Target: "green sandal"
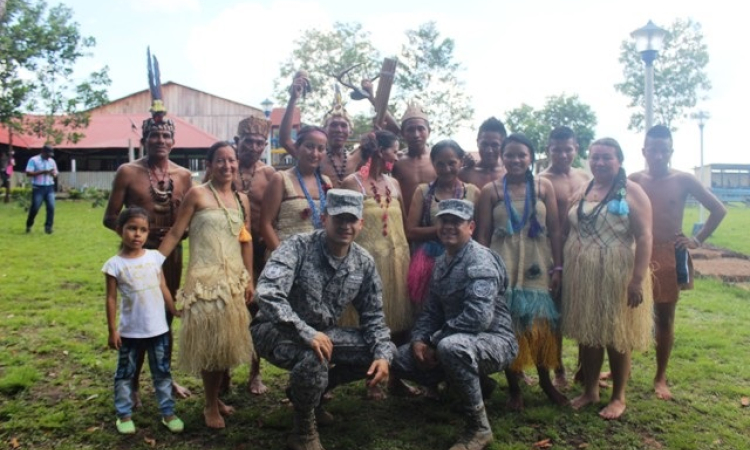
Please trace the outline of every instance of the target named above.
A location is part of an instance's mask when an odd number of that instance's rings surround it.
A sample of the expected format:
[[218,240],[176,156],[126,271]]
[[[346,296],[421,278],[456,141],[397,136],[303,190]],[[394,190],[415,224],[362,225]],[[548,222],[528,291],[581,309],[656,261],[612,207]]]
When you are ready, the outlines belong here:
[[132,419],[128,421],[122,421],[119,419],[117,419],[116,424],[117,431],[121,434],[129,435],[130,434],[135,434],[136,431],[134,423]]
[[184,429],[184,424],[182,420],[176,417],[168,421],[164,417],[162,420],[162,424],[169,429],[170,432],[175,433],[181,433]]

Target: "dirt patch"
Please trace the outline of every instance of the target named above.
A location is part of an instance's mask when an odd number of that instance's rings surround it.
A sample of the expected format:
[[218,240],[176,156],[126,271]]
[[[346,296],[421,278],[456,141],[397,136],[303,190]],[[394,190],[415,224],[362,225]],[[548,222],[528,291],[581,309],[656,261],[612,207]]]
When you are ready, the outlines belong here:
[[750,257],[730,250],[709,246],[704,247],[691,251],[696,275],[701,276],[718,278],[726,282],[737,283],[750,282]]

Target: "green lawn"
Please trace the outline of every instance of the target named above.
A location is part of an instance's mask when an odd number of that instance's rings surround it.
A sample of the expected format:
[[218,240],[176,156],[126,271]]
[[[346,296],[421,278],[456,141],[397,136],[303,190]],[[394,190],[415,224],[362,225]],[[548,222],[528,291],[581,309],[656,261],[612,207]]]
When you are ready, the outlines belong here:
[[[39,224],[31,235],[24,234],[25,213],[18,206],[0,204],[0,440],[5,448],[72,449],[149,448],[282,449],[292,416],[282,392],[287,379],[279,370],[263,365],[272,393],[260,398],[245,394],[246,366],[234,372],[235,387],[226,400],[238,409],[223,432],[210,432],[203,426],[200,380],[175,371],[175,378],[197,393],[191,400],[178,401],[177,412],[186,422],[186,433],[175,437],[160,425],[152,388],[144,387],[144,407],[133,415],[139,432],[130,438],[116,435],[111,387],[117,354],[107,349],[102,263],[117,251],[118,237],[101,226],[102,208],[92,209],[89,202],[59,202],[54,235],[44,235]],[[531,449],[536,442],[549,439],[555,449],[747,449],[750,442],[750,408],[741,407],[742,396],[750,396],[750,292],[713,280],[698,280],[696,290],[683,295],[678,308],[676,345],[669,373],[676,401],[657,401],[651,391],[654,351],[634,355],[628,410],[621,421],[605,422],[599,419],[593,406],[578,412],[549,405],[538,387],[524,388],[525,412],[518,414],[507,411],[504,378],[487,405],[497,441],[489,449]],[[462,425],[453,403],[392,398],[380,403],[364,400],[364,387],[359,383],[337,390],[329,409],[338,417],[334,426],[322,429],[322,442],[328,450],[375,449],[427,450],[448,448]],[[750,224],[750,213],[743,207],[731,207],[726,221],[710,242],[750,254],[744,231]],[[565,360],[569,373],[575,364],[575,343],[566,342]],[[691,225],[697,217],[697,210],[689,210],[685,222]],[[580,387],[570,388],[568,396],[578,395]]]

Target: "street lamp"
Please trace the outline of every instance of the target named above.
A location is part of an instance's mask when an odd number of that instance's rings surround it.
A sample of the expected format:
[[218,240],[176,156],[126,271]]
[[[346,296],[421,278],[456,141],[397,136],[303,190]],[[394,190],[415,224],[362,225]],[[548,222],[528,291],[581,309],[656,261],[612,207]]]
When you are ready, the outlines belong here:
[[[700,183],[705,186],[704,160],[703,155],[704,157],[704,127],[706,122],[710,117],[710,113],[700,110],[690,115],[690,117],[698,122],[700,134]],[[697,226],[698,231],[703,226],[704,220],[704,208],[702,204],[700,204],[699,211],[699,224],[694,225],[694,232]]]
[[646,68],[645,73],[645,129],[649,130],[653,125],[654,70],[653,63],[662,47],[664,39],[668,31],[657,26],[650,20],[645,26],[636,30],[631,33],[631,37],[635,39],[636,50],[640,53]]
[[262,102],[261,103],[262,108],[263,106],[263,111],[265,115],[266,119],[269,119],[272,110],[273,102],[267,98]]

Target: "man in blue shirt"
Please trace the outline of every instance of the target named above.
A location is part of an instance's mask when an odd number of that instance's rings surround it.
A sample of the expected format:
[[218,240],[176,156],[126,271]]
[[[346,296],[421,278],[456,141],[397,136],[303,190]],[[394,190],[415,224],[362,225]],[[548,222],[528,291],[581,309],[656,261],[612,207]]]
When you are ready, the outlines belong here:
[[26,169],[27,176],[31,178],[32,188],[32,202],[29,212],[26,224],[26,233],[30,233],[36,216],[43,201],[46,206],[45,231],[48,235],[53,232],[53,228],[55,201],[55,179],[58,174],[58,169],[55,161],[53,158],[54,154],[52,146],[46,145],[42,148],[41,154],[33,157],[29,160]]

